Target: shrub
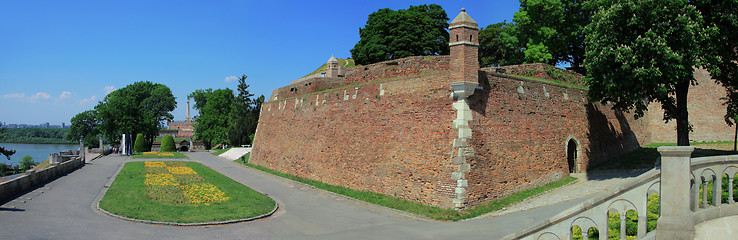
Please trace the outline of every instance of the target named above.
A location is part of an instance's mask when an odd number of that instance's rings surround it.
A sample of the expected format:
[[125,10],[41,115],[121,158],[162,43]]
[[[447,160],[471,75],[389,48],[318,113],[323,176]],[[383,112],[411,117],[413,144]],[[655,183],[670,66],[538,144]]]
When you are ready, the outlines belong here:
[[255,134],[251,134],[249,137],[250,139],[250,143],[253,147],[253,143],[255,136]]
[[140,153],[148,151],[145,145],[144,135],[140,133],[138,134],[137,135],[134,144],[134,146],[133,151],[136,152]]
[[162,141],[162,142],[160,150],[162,152],[172,152],[176,151],[173,137],[170,135],[165,135]]
[[24,172],[32,168],[36,165],[38,165],[38,163],[32,160],[32,157],[28,155],[27,155],[23,157],[19,162],[21,170],[22,171]]

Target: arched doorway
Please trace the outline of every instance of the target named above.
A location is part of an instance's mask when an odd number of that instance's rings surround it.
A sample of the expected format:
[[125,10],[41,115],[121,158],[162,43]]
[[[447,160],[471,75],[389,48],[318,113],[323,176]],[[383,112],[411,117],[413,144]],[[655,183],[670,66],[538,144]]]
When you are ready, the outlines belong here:
[[577,149],[578,147],[576,142],[574,139],[570,139],[567,144],[567,158],[568,168],[570,173],[576,173],[577,171],[576,161],[579,153],[578,153]]

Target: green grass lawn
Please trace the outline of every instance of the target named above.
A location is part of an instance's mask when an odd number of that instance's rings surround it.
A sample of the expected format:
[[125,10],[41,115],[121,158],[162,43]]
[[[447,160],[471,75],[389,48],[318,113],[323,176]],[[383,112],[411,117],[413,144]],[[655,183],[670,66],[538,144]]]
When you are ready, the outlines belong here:
[[[195,177],[191,174],[184,178],[174,177],[176,185],[155,185],[147,184],[147,171],[151,176],[152,170],[143,162],[128,162],[122,169],[99,204],[100,208],[117,215],[135,219],[165,222],[186,223],[196,223],[244,219],[258,216],[268,213],[273,210],[276,204],[274,200],[243,185],[199,163],[193,162],[165,162],[163,163],[176,165],[182,168],[188,167],[196,172]],[[195,186],[195,182],[211,184],[224,193],[221,199],[228,199],[220,202],[214,202],[208,205],[196,202],[194,197],[203,196],[207,197],[207,193],[199,195],[193,194],[187,195],[188,186]],[[172,175],[186,175],[184,174],[173,174],[177,171],[171,170]],[[152,186],[160,187],[152,190]]]
[[[296,181],[313,186],[317,188],[332,192],[359,200],[378,205],[403,211],[437,220],[450,221],[456,221],[476,217],[491,212],[502,209],[504,207],[540,193],[563,186],[576,180],[576,178],[569,177],[535,188],[512,194],[508,196],[479,205],[463,211],[459,211],[430,206],[421,203],[372,192],[356,190],[340,186],[331,185],[325,183],[275,171],[268,168],[252,164],[248,162],[244,165],[278,176]],[[239,158],[233,162],[244,164]],[[249,159],[248,154],[244,158]]]
[[[658,147],[665,146],[676,146],[676,143],[654,143],[641,147],[634,151],[617,157],[588,169],[588,171],[607,170],[641,169],[646,168],[653,168],[656,161],[660,156],[657,150]],[[691,157],[700,157],[737,154],[732,151],[733,142],[694,142],[696,143],[689,143],[696,148]]]
[[137,158],[135,159],[142,158],[154,158],[158,159],[175,158],[187,158],[187,156],[181,153],[177,152],[148,152],[144,153],[137,153],[129,157],[133,158]]
[[212,150],[211,154],[217,156],[231,149],[233,147],[228,147],[230,148],[222,149],[218,149]]

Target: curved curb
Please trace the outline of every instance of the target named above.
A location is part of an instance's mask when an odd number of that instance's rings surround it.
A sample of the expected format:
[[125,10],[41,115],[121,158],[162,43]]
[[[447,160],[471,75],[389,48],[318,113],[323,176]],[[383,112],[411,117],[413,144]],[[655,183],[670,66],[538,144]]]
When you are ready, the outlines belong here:
[[122,161],[115,173],[110,179],[103,187],[102,191],[98,195],[94,201],[92,206],[93,210],[98,211],[107,215],[111,217],[127,221],[141,223],[156,225],[185,226],[197,226],[220,225],[244,222],[256,220],[265,218],[271,216],[278,211],[279,207],[278,202],[274,199],[264,194],[275,202],[275,206],[273,210],[268,213],[259,216],[248,218],[214,222],[190,223],[161,222],[156,221],[136,219],[125,217],[115,214],[109,212],[103,209],[99,206],[101,200],[104,196],[111,185],[114,181],[125,164],[132,161]]
[[96,209],[112,217],[128,221],[142,223],[158,225],[184,226],[198,226],[219,225],[237,223],[251,221],[260,219],[268,217],[274,214],[278,209],[280,205],[275,202],[275,206],[273,210],[266,214],[250,218],[223,221],[215,222],[191,223],[184,223],[164,222],[145,220],[129,218],[114,214],[107,211],[99,207],[99,201],[98,201]]

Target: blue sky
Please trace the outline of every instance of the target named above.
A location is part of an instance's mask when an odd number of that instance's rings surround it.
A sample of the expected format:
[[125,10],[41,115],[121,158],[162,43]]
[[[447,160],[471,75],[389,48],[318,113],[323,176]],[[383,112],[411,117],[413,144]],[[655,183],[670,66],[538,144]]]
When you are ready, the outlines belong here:
[[186,113],[186,95],[198,89],[236,88],[236,83],[231,76],[247,75],[251,92],[258,96],[262,94],[268,98],[273,89],[281,87],[321,66],[332,54],[339,58],[350,57],[350,51],[359,39],[359,29],[365,25],[368,15],[381,8],[404,9],[411,5],[440,4],[452,20],[463,6],[481,27],[511,19],[520,6],[518,1],[461,0],[453,1],[281,1],[28,1],[0,1],[0,122],[34,124],[49,122],[53,125],[68,123],[73,116],[80,112],[91,109],[111,91],[138,81],[150,81],[168,85],[177,99],[178,106],[173,113],[177,121],[184,120]]

